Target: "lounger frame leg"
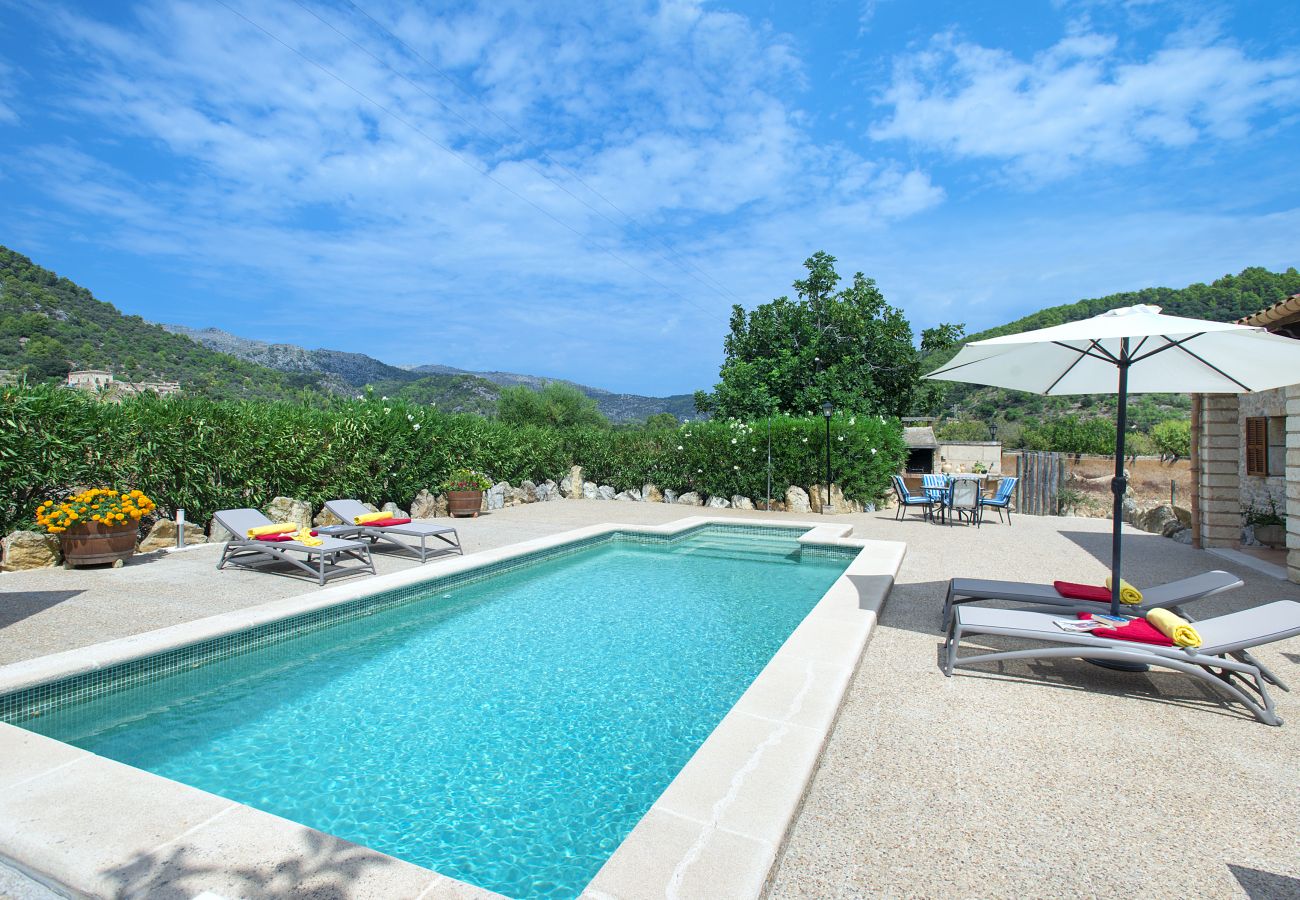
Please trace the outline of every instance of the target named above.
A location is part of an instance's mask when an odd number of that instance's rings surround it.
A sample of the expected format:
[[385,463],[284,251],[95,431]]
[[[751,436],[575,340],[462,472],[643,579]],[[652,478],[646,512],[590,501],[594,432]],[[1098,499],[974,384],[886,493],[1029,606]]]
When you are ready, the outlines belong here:
[[[1209,683],[1226,692],[1249,709],[1259,721],[1272,726],[1284,724],[1276,714],[1273,702],[1258,668],[1245,662],[1217,657],[1205,657],[1204,663],[1196,664],[1170,658],[1161,654],[1134,652],[1119,648],[1107,648],[1088,646],[1071,646],[992,652],[957,658],[957,648],[965,630],[954,618],[954,624],[947,648],[945,674],[950,676],[955,667],[969,667],[987,662],[1024,659],[1055,659],[1062,658],[1099,659],[1169,668]],[[1259,697],[1259,701],[1231,681],[1230,675],[1242,676]],[[1210,671],[1210,667],[1222,669],[1230,677],[1222,677]]]

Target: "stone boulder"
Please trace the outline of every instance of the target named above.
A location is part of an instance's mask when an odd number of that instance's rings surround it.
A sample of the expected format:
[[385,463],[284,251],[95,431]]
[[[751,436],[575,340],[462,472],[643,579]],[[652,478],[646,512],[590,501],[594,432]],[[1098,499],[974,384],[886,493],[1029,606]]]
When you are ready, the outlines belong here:
[[310,504],[300,500],[284,497],[275,497],[264,511],[268,518],[274,523],[293,523],[302,528],[310,528],[312,524],[312,508]]
[[[209,543],[224,543],[230,540],[233,536],[228,530],[224,528],[214,516],[211,520],[208,527]],[[337,525],[338,521],[337,518],[331,516]]]
[[614,499],[618,501],[641,502],[642,498],[639,489],[633,488],[618,493]]
[[515,487],[508,491],[505,498],[505,503],[507,507],[511,507],[525,504],[534,501],[529,497],[536,498],[531,488],[527,489],[522,485],[518,487]]
[[597,499],[604,500],[613,500],[617,493],[613,487],[608,485],[602,485],[598,487],[597,494]]
[[536,487],[536,494],[539,501],[548,502],[562,500],[563,498],[558,485],[555,481],[549,479]]
[[1190,545],[1192,542],[1192,529],[1188,527],[1178,529],[1168,536],[1173,540],[1182,544]]
[[505,507],[506,503],[506,499],[513,491],[512,486],[507,482],[502,481],[494,484],[485,494],[484,500],[488,511],[501,509]]
[[[145,538],[140,543],[137,549],[141,554],[176,546],[177,529],[175,520],[164,518],[156,521]],[[184,526],[184,536],[186,545],[207,543],[207,538],[202,528],[187,521]]]
[[756,502],[756,508],[761,510],[772,511],[785,511],[785,504],[781,501],[773,499],[770,503],[765,499]]
[[665,496],[654,484],[648,483],[643,486],[641,493],[642,501],[650,503],[656,503],[663,502]]
[[412,501],[410,512],[412,519],[423,519],[434,518],[447,515],[447,503],[445,495],[435,495],[426,489],[422,489]]
[[808,493],[811,511],[819,513],[825,512],[829,514],[846,514],[854,511],[852,506],[843,495],[841,488],[835,484],[831,484],[830,501],[828,506],[825,500],[826,496],[825,487],[816,483],[810,487]]
[[700,494],[694,491],[689,491],[678,496],[676,500],[676,504],[694,506],[702,506],[704,501]]
[[750,498],[740,495],[732,495],[730,502],[730,506],[737,509],[750,510],[755,509],[755,505]]
[[1168,536],[1186,526],[1180,522],[1173,508],[1167,503],[1142,512],[1136,518],[1135,525],[1146,532]]
[[582,488],[582,494],[584,499],[598,499],[598,486],[595,482],[585,481]]
[[533,503],[538,501],[536,484],[530,480],[524,480],[521,484],[517,491],[523,503]]
[[60,545],[56,536],[32,531],[14,531],[3,539],[3,571],[17,571],[56,566],[60,560]]
[[570,468],[570,473],[561,480],[560,487],[563,496],[568,499],[584,499],[583,487],[584,483],[582,466],[575,465]]
[[662,494],[662,501],[666,504],[673,504],[677,502],[678,496],[677,492],[671,489],[665,489]]
[[803,488],[796,486],[791,486],[786,490],[785,501],[785,507],[787,511],[794,513],[807,513],[811,511],[811,507],[808,494]]
[[714,496],[710,496],[706,504],[708,508],[719,509],[729,508],[731,505],[730,501],[723,497]]
[[326,507],[322,507],[321,511],[317,513],[313,520],[313,525],[317,527],[326,527],[343,524],[341,519],[333,513]]
[[390,501],[384,504],[380,511],[388,513],[393,518],[407,518],[411,517],[408,513],[397,506],[395,502]]

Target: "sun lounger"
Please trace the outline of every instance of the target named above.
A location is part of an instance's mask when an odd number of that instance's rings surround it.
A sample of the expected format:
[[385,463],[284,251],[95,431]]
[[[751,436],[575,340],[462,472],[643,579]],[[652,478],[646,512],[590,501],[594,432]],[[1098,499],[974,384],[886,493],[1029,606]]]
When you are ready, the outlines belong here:
[[[1264,682],[1269,681],[1286,690],[1286,686],[1255,662],[1248,652],[1250,648],[1300,635],[1300,602],[1283,600],[1239,612],[1201,620],[1194,624],[1203,642],[1199,648],[1171,647],[1105,638],[1092,633],[1067,633],[1053,623],[1070,614],[960,606],[954,614],[945,645],[944,674],[951,677],[954,667],[968,667],[984,663],[1020,659],[1077,658],[1164,667],[1204,680],[1246,705],[1259,720],[1269,725],[1282,725]],[[1025,649],[981,653],[961,658],[956,654],[962,639],[973,634],[995,635],[1037,642],[1047,645]]]
[[[355,499],[341,499],[326,502],[326,508],[342,521],[343,525],[330,527],[330,532],[345,537],[365,537],[373,544],[380,541],[392,544],[400,550],[414,553],[423,564],[433,553],[454,552],[464,554],[455,527],[438,525],[426,522],[412,522],[399,525],[385,526],[355,525],[355,518],[373,512]],[[403,541],[400,537],[419,538],[418,546],[412,541]],[[426,543],[430,537],[440,542],[429,548]]]
[[275,524],[260,511],[253,509],[237,509],[216,512],[216,521],[233,535],[223,549],[217,568],[222,569],[228,564],[251,568],[257,568],[282,561],[312,575],[323,585],[330,579],[352,574],[365,573],[376,574],[368,544],[321,535],[321,546],[311,546],[294,541],[272,542],[250,539],[246,536],[249,529]]
[[[955,607],[962,604],[985,600],[998,600],[1042,606],[1056,606],[1083,611],[1098,611],[1107,605],[1094,601],[1062,597],[1051,584],[1039,584],[980,579],[951,578],[944,609],[943,622],[947,628]],[[1143,590],[1143,603],[1122,608],[1131,614],[1140,615],[1154,608],[1175,608],[1183,604],[1239,587],[1243,584],[1240,578],[1226,571],[1215,570]]]

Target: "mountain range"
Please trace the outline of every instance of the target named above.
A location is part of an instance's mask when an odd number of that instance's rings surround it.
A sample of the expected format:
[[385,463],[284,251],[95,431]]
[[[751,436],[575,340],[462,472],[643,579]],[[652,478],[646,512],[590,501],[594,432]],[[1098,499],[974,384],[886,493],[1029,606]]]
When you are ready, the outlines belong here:
[[204,347],[281,372],[310,374],[319,378],[323,386],[335,393],[353,393],[367,384],[384,393],[423,402],[435,402],[448,412],[490,412],[502,387],[521,386],[537,389],[552,381],[570,385],[596,401],[599,411],[613,422],[637,421],[666,411],[682,419],[694,415],[692,395],[676,395],[661,397],[617,393],[570,381],[534,375],[497,371],[473,371],[437,364],[396,367],[364,354],[325,349],[308,349],[292,344],[276,344],[238,336],[216,328],[196,329],[180,325],[161,324],[167,332],[186,337]]

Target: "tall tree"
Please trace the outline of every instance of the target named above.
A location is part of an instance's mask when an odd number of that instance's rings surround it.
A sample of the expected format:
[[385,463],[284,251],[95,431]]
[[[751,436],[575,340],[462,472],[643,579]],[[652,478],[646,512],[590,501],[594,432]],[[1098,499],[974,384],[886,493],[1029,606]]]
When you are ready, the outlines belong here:
[[599,411],[595,400],[587,396],[574,386],[549,381],[539,392],[523,385],[502,388],[498,402],[498,418],[510,425],[536,425],[558,427],[607,427],[610,423]]
[[[809,275],[793,283],[798,299],[782,296],[747,313],[740,305],[733,306],[720,380],[711,395],[697,395],[697,408],[715,415],[751,418],[774,411],[798,415],[811,413],[828,400],[843,411],[904,416],[932,405],[935,392],[921,382],[921,361],[910,324],[900,310],[889,305],[873,280],[858,271],[848,286],[836,292],[841,279],[835,270],[836,258],[820,250],[803,263]],[[963,326],[944,324],[923,332],[925,350],[937,349],[960,338]]]

